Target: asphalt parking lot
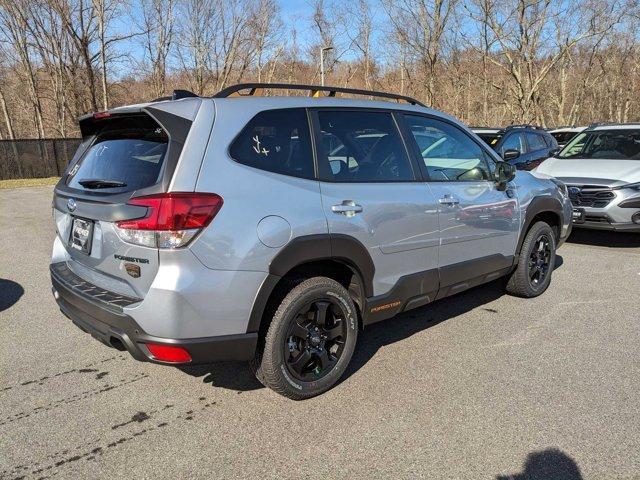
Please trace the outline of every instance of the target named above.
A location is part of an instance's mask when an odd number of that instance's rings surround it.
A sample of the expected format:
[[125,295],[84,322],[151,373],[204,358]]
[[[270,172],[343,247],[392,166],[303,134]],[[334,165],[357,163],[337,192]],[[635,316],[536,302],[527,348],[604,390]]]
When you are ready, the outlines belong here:
[[82,333],[59,312],[50,291],[48,264],[54,229],[50,214],[51,187],[0,190],[0,478],[231,478],[336,478],[569,479],[640,478],[640,234],[619,235],[578,231],[562,249],[550,289],[541,297],[527,301],[503,295],[499,282],[484,286],[368,328],[362,335],[348,375],[336,388],[317,398],[302,402],[291,402],[260,386],[244,364],[223,364],[183,370],[137,362]]

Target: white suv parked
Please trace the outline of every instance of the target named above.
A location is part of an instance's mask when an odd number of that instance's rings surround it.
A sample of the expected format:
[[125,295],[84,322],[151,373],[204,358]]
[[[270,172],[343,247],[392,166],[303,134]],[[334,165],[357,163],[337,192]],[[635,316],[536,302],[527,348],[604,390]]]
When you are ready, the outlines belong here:
[[568,193],[574,207],[574,224],[579,227],[608,230],[640,232],[640,124],[603,124],[591,126],[575,136],[555,158],[549,159],[537,168],[537,172],[555,177],[567,185]]

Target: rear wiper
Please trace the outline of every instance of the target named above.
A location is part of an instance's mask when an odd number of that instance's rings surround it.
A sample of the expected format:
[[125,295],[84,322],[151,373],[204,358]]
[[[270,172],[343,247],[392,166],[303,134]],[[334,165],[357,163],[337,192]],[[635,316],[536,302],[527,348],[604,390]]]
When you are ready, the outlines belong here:
[[125,187],[126,183],[120,181],[112,180],[90,179],[84,179],[77,182],[81,185],[86,188],[91,189],[110,188]]

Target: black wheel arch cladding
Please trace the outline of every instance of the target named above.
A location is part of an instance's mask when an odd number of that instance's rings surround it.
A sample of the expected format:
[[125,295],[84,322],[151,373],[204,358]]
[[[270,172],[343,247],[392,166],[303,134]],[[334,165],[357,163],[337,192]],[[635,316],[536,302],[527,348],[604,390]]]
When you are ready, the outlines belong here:
[[338,234],[317,234],[298,237],[289,242],[286,246],[282,248],[270,263],[267,277],[260,288],[255,298],[247,329],[247,332],[255,332],[259,330],[264,312],[271,296],[280,280],[293,269],[303,264],[326,260],[335,261],[344,265],[359,277],[365,297],[371,297],[373,293],[373,279],[375,272],[375,266],[365,246],[355,238],[348,235]]
[[319,234],[295,238],[290,242],[274,257],[269,266],[269,273],[281,277],[287,274],[292,268],[305,263],[322,260],[335,260],[355,270],[362,280],[365,295],[370,297],[373,293],[373,279],[375,272],[375,266],[365,246],[355,238],[347,235],[337,234]]
[[522,245],[529,230],[534,223],[537,217],[548,214],[554,215],[559,229],[557,233],[558,237],[556,240],[557,242],[561,233],[563,213],[563,207],[559,200],[553,197],[545,196],[537,196],[532,199],[526,209],[524,221],[519,236],[517,245],[516,254],[521,252]]

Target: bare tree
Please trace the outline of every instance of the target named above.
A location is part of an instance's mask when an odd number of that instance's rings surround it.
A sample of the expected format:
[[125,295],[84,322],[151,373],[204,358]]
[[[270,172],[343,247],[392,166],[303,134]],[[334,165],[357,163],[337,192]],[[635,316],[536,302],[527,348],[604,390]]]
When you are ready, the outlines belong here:
[[[282,37],[281,33],[282,29],[282,22],[279,17],[279,8],[275,0],[258,0],[254,6],[248,21],[248,29],[252,54],[255,59],[255,68],[258,82],[263,81],[265,66],[270,62],[276,62],[282,51]],[[273,74],[268,72],[267,77]]]
[[167,69],[167,60],[172,50],[175,31],[175,0],[143,0],[140,2],[142,13],[142,30],[144,34],[143,44],[145,51],[145,56],[150,66],[150,78],[154,96],[159,97],[163,96],[166,90]]
[[[139,6],[126,0],[0,0],[0,132],[3,138],[78,135],[77,117],[91,110],[160,97],[173,85],[184,85],[200,94],[210,94],[232,83],[252,80],[315,83],[319,75],[319,47],[334,46],[325,62],[329,84],[367,87],[409,94],[473,124],[495,124],[534,121],[541,124],[584,123],[597,120],[634,121],[640,119],[640,36],[640,7],[620,0],[354,0],[308,0],[309,14],[290,25],[285,24],[277,0],[146,0]],[[129,49],[127,41],[137,36],[142,49]],[[306,23],[302,36],[297,33],[302,21]]]
[[[581,41],[609,28],[608,22],[602,22],[602,18],[608,18],[613,6],[604,2],[590,4],[577,0],[571,3],[548,0],[518,0],[514,2],[502,0],[476,0],[475,6],[480,15],[473,17],[484,24],[500,49],[499,55],[490,55],[489,59],[507,73],[513,79],[508,91],[514,100],[514,118],[520,118],[526,121],[544,122],[540,90],[542,83],[562,58]],[[550,25],[563,25],[558,35],[550,34]]]
[[0,110],[1,108],[6,130],[6,136],[11,140],[15,139],[15,134],[12,119],[7,106],[4,90],[6,83],[6,55],[0,43]]
[[14,1],[8,0],[0,0],[0,27],[13,47],[15,53],[28,89],[28,93],[33,109],[37,134],[38,138],[45,138],[45,133],[42,104],[39,92],[39,84],[37,76],[37,68],[34,62],[28,34],[29,33],[27,16],[28,2],[23,0]]
[[407,52],[420,67],[425,78],[424,85],[428,104],[435,107],[437,100],[436,83],[437,67],[442,57],[446,42],[446,33],[458,0],[383,0],[384,7],[392,24],[399,42],[406,46]]
[[365,0],[358,0],[356,4],[351,6],[344,17],[347,23],[346,33],[349,37],[353,49],[357,52],[363,67],[363,82],[366,89],[371,89],[373,84],[373,72],[375,61],[375,48],[373,43],[374,27],[373,15],[370,4]]
[[215,39],[215,32],[216,0],[185,0],[179,7],[182,20],[178,35],[178,40],[179,47],[176,54],[179,62],[189,83],[189,88],[197,94],[204,94],[206,87],[211,80],[210,66],[211,62],[211,46]]

